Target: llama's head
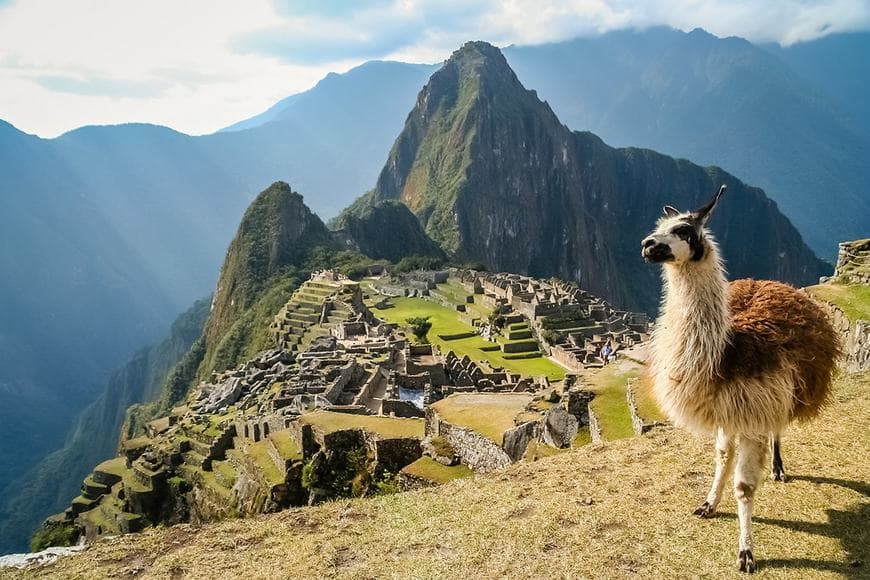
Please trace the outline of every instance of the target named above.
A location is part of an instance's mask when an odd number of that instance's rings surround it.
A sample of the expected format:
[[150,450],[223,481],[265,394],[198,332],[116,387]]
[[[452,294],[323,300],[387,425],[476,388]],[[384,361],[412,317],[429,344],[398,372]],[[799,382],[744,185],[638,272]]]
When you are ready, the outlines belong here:
[[705,226],[726,188],[723,184],[718,192],[708,204],[694,211],[681,212],[670,206],[664,206],[663,215],[658,221],[655,230],[641,242],[642,248],[642,255],[647,261],[658,263],[682,264],[694,261],[700,261],[710,253],[712,241]]

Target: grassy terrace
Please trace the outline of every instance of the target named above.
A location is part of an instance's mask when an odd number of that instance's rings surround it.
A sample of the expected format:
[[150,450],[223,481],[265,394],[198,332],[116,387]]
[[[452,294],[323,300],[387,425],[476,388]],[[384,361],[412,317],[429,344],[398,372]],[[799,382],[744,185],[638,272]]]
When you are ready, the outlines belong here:
[[666,419],[653,398],[650,390],[651,386],[646,376],[642,372],[640,378],[635,384],[634,394],[636,403],[640,417],[646,421],[664,421]]
[[123,477],[127,473],[126,460],[124,457],[118,457],[105,461],[97,466],[94,470],[115,475],[119,477]]
[[443,465],[430,457],[424,456],[402,469],[402,472],[417,477],[440,484],[444,484],[454,480],[473,476],[473,471],[464,465],[448,466]]
[[546,375],[552,382],[564,379],[566,370],[544,357],[514,360],[506,359],[500,351],[483,352],[481,348],[495,345],[478,336],[456,340],[447,341],[440,339],[438,335],[450,335],[475,331],[472,327],[458,320],[456,312],[439,304],[419,298],[395,298],[391,300],[394,307],[383,309],[372,309],[376,316],[388,322],[396,323],[408,330],[406,319],[410,317],[429,316],[433,325],[428,335],[429,340],[445,352],[452,350],[459,356],[467,355],[474,361],[485,361],[492,366],[504,368],[511,372],[531,377]]
[[270,434],[268,439],[271,439],[283,459],[302,459],[302,452],[300,446],[292,435],[289,429]]
[[607,366],[592,375],[589,380],[593,390],[596,394],[590,405],[598,417],[602,435],[605,440],[612,440],[633,437],[634,433],[626,397],[626,385],[628,378],[639,377],[639,371],[635,368],[625,371],[618,362]]
[[420,419],[411,419],[373,416],[357,415],[324,411],[316,411],[303,415],[299,420],[304,423],[313,425],[328,433],[349,429],[363,429],[375,434],[384,439],[395,438],[417,438],[422,439],[424,435],[424,421]]
[[863,285],[829,283],[806,288],[810,294],[817,298],[831,303],[838,307],[851,320],[870,320],[870,287]]
[[262,471],[267,481],[272,484],[279,484],[283,482],[286,474],[282,473],[275,464],[268,452],[266,445],[267,441],[260,441],[248,445],[245,451],[246,454],[253,458]]
[[505,431],[515,425],[514,419],[525,411],[526,406],[531,402],[533,396],[526,394],[471,394],[463,393],[454,395],[433,404],[432,408],[446,421],[452,424],[469,428],[483,435],[499,445],[503,444],[503,435]]

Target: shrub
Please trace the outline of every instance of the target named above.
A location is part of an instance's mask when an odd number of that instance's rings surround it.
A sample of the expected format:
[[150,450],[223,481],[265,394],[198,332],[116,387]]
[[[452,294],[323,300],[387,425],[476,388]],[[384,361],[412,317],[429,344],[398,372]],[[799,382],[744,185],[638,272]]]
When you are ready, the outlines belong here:
[[416,338],[421,342],[428,342],[427,335],[432,326],[432,322],[429,319],[429,315],[424,317],[415,317],[407,318],[406,321],[411,327],[411,329]]

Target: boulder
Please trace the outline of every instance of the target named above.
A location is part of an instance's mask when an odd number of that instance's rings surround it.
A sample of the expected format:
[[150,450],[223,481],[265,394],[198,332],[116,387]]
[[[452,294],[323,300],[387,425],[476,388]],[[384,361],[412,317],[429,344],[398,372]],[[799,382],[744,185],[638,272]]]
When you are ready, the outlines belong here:
[[579,419],[561,407],[553,407],[547,412],[544,422],[543,438],[546,443],[557,448],[566,448],[570,446],[579,429]]

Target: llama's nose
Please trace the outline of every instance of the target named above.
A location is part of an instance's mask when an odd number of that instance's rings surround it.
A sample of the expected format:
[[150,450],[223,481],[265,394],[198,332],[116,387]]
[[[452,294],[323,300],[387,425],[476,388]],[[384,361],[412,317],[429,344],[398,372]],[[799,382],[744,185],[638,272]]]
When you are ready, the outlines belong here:
[[652,237],[648,237],[641,242],[643,248],[645,249],[650,248],[656,244],[656,242]]

